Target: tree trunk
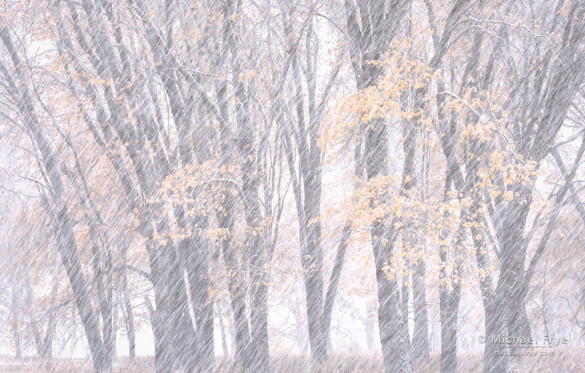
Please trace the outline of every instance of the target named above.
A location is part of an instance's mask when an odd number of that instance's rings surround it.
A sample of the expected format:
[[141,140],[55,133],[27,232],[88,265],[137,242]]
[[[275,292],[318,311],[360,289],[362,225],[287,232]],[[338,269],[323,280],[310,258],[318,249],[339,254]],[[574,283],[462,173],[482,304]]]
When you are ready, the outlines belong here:
[[429,340],[429,332],[426,295],[425,276],[425,260],[420,260],[414,265],[415,269],[412,275],[412,279],[414,314],[414,324],[412,348],[413,354],[413,364],[419,368],[424,370],[430,359]]
[[125,318],[125,322],[128,340],[128,344],[129,349],[128,351],[130,359],[134,360],[136,356],[136,340],[134,324],[134,320],[133,311],[131,303],[129,291],[127,283],[127,272],[125,266],[122,273],[122,296]]
[[207,228],[207,218],[198,215],[195,217],[196,227],[190,240],[191,246],[183,255],[187,269],[187,275],[195,319],[196,326],[194,344],[190,352],[193,357],[187,366],[188,371],[204,372],[211,369],[215,361],[214,348],[213,303],[209,296],[209,290],[212,285],[209,275],[208,269],[210,257],[210,245],[207,239],[199,236],[199,230],[205,231]]
[[4,26],[0,30],[0,36],[14,64],[17,78],[21,85],[19,89],[3,64],[0,64],[2,72],[8,81],[8,85],[18,97],[17,107],[24,118],[24,123],[38,149],[40,163],[44,169],[53,191],[51,195],[54,206],[52,210],[57,222],[59,235],[57,238],[59,251],[71,285],[75,301],[88,341],[92,357],[94,368],[97,372],[105,372],[111,369],[111,362],[108,362],[99,328],[98,317],[91,303],[88,285],[82,269],[68,208],[65,198],[65,192],[59,169],[60,161],[56,156],[49,142],[40,130],[40,126],[26,81],[19,57],[10,37],[9,31]]
[[457,302],[455,294],[451,294],[447,289],[441,289],[440,301],[441,337],[441,352],[440,369],[441,373],[457,372]]
[[[461,278],[460,280],[462,265],[461,260],[456,259],[455,269],[452,274],[447,274],[442,271],[441,280],[446,279],[446,275],[450,277],[451,284],[452,288],[448,288],[443,284],[440,289],[440,311],[441,333],[441,350],[440,369],[441,373],[457,372],[458,365],[457,358],[457,343],[458,315],[461,292]],[[449,265],[447,258],[447,248],[441,247],[441,265],[445,266]],[[457,234],[459,236],[456,241],[455,247],[461,247],[463,240],[463,230],[461,226]],[[455,252],[452,257],[457,257],[459,254]]]
[[509,358],[506,356],[507,348],[496,342],[497,339],[508,335],[506,324],[506,319],[504,313],[497,311],[502,307],[494,300],[484,300],[485,334],[485,341],[483,365],[483,373],[500,373],[509,371]]
[[219,323],[221,338],[222,350],[224,358],[228,357],[230,355],[227,343],[227,339],[226,334],[227,334],[225,325],[223,319],[223,312],[221,307],[221,303],[219,300],[215,302],[217,312],[217,316]]
[[52,357],[53,340],[55,332],[56,325],[55,314],[55,310],[57,294],[59,286],[59,278],[58,273],[59,269],[59,265],[55,262],[53,273],[51,295],[51,302],[50,304],[51,310],[48,315],[48,319],[46,333],[43,340],[41,349],[39,352],[39,357],[46,359],[51,359]]
[[[376,85],[383,70],[372,62],[380,59],[396,35],[408,7],[409,1],[399,1],[387,8],[377,1],[358,1],[357,8],[353,1],[345,0],[347,27],[350,38],[350,52],[358,90],[365,89]],[[408,328],[404,323],[407,315],[403,315],[397,279],[387,279],[384,269],[391,257],[396,233],[390,223],[386,225],[380,218],[371,227],[371,239],[375,261],[378,290],[378,318],[384,363],[387,372],[410,372],[411,368],[408,353]],[[380,119],[374,119],[367,123],[364,149],[366,170],[368,180],[387,175],[388,149],[388,136],[385,122]]]
[[243,360],[245,369],[261,373],[270,372],[268,336],[268,284],[270,272],[266,267],[267,261],[266,245],[259,230],[262,222],[259,194],[259,172],[256,167],[258,154],[255,145],[255,130],[251,123],[249,94],[241,78],[242,67],[238,40],[234,34],[235,24],[233,16],[241,12],[241,2],[229,0],[222,5],[225,19],[223,31],[223,39],[224,47],[231,52],[232,79],[234,86],[234,96],[236,100],[237,143],[242,179],[242,197],[244,204],[249,257],[251,290],[250,320],[251,332],[249,336],[248,350]]
[[19,323],[21,309],[20,311],[21,303],[19,293],[20,289],[15,286],[12,289],[12,301],[11,305],[12,311],[12,330],[14,342],[15,350],[15,359],[22,359],[21,337],[20,328],[20,321]]

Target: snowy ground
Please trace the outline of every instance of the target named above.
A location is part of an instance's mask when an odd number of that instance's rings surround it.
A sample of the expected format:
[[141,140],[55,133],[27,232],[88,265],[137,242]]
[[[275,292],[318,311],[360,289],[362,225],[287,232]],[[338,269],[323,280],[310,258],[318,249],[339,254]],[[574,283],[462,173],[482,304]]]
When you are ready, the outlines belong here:
[[[522,362],[522,366],[518,366],[514,372],[521,373],[527,372],[574,373],[585,373],[585,350],[571,349],[560,349],[554,351],[550,350],[545,354],[549,356],[526,356]],[[0,372],[38,372],[57,373],[92,372],[91,360],[75,359],[54,359],[49,361],[37,359],[16,360],[8,357],[0,357]],[[361,355],[349,355],[335,356],[323,364],[321,372],[383,372],[381,356],[363,354]],[[311,371],[308,359],[302,356],[283,356],[275,356],[272,360],[272,367],[274,372],[291,372],[298,373]],[[153,372],[153,359],[149,357],[139,357],[133,362],[125,358],[117,359],[114,363],[113,372],[133,372],[148,373]],[[460,354],[459,365],[459,371],[468,373],[481,372],[482,365],[482,354]],[[438,372],[440,355],[434,354],[428,364],[414,371],[416,372]],[[226,373],[234,371],[231,361],[225,360],[218,360],[215,372]]]

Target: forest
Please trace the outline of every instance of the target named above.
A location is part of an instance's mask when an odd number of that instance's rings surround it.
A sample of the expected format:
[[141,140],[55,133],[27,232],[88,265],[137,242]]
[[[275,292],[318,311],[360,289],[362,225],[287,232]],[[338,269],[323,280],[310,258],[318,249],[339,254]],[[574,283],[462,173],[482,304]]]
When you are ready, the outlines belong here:
[[585,0],[1,0],[0,5],[0,371],[15,372],[400,372],[585,372],[585,203],[585,160]]

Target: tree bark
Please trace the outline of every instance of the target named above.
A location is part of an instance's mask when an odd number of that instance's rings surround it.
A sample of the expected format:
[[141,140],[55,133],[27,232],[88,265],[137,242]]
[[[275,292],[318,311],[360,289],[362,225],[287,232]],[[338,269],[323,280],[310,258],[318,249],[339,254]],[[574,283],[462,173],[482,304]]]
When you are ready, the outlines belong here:
[[111,361],[108,361],[102,338],[99,331],[99,324],[97,315],[91,303],[87,282],[81,265],[73,231],[68,207],[65,201],[65,191],[59,169],[60,160],[56,156],[49,142],[41,131],[32,100],[26,80],[21,62],[7,29],[3,26],[0,30],[0,37],[13,62],[20,88],[19,89],[4,64],[0,64],[0,71],[8,82],[8,85],[17,98],[17,107],[24,119],[24,124],[38,148],[39,158],[52,188],[51,198],[54,206],[52,209],[58,225],[58,248],[72,288],[76,305],[87,337],[92,357],[94,368],[97,372],[106,372],[111,370]]

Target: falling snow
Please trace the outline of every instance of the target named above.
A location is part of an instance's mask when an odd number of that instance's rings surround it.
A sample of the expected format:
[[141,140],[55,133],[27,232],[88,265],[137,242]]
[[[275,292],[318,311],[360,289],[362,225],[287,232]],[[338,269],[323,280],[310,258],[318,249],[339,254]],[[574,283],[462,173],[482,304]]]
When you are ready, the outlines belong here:
[[583,188],[585,141],[585,1],[389,0],[8,0],[0,2],[0,371],[13,372],[485,372],[585,372],[585,197]]

